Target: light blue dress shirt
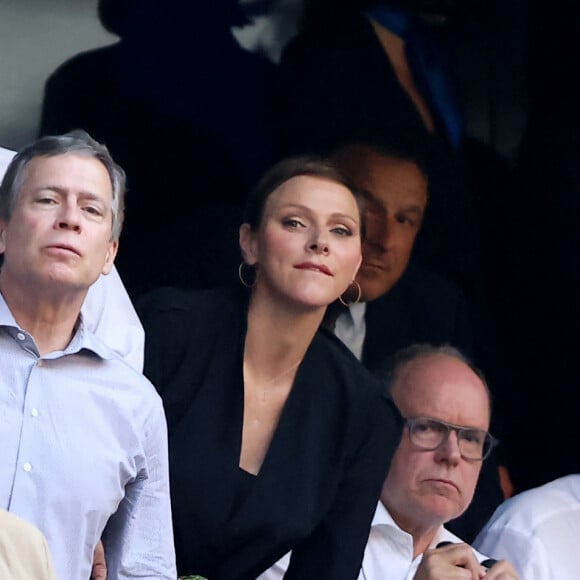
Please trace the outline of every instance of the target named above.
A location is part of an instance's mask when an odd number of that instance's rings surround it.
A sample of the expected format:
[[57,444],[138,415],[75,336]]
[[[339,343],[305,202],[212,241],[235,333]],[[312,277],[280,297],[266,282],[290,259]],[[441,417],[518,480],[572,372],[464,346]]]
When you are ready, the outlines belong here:
[[90,579],[94,548],[103,534],[109,578],[172,579],[176,576],[169,494],[166,422],[160,398],[150,383],[83,326],[82,322],[66,350],[40,356],[33,338],[18,326],[0,294],[0,506],[36,525],[47,537],[58,578],[64,580]]

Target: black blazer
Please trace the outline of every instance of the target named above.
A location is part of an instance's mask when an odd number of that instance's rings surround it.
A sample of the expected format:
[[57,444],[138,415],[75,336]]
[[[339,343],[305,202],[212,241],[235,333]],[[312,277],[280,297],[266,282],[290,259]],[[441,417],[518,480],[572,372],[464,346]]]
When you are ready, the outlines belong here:
[[201,574],[213,580],[238,580],[254,578],[292,548],[293,556],[286,578],[349,580],[357,578],[371,520],[387,469],[400,435],[401,420],[392,403],[380,394],[380,386],[333,335],[321,330],[316,335],[301,365],[258,477],[239,470],[243,408],[242,354],[246,329],[246,298],[224,290],[188,293],[168,289],[152,293],[141,302],[140,311],[146,333],[145,371],[164,399],[169,431],[171,489],[178,574]]
[[436,345],[447,344],[453,345],[469,356],[473,356],[473,346],[471,324],[466,301],[462,293],[455,285],[443,278],[411,263],[399,281],[388,293],[374,301],[367,303],[365,314],[366,333],[363,348],[363,364],[373,372],[380,371],[386,360],[398,350],[415,343],[427,343]]

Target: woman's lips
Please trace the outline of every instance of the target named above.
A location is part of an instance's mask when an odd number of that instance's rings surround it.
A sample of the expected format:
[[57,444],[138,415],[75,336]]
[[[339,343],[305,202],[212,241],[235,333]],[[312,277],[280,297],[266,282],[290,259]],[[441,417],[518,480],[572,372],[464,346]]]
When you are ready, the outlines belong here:
[[317,264],[309,262],[304,262],[306,263],[301,263],[294,266],[297,269],[315,271],[319,272],[328,276],[332,276],[332,273],[328,267],[322,264]]

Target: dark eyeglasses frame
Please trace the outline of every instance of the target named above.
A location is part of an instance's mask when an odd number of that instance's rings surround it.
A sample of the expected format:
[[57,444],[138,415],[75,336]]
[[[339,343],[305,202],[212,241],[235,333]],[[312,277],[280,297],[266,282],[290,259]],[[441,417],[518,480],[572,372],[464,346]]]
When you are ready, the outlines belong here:
[[[467,461],[474,462],[483,461],[488,457],[499,442],[491,433],[482,429],[449,423],[429,416],[416,416],[418,417],[405,418],[405,424],[409,430],[409,436],[412,444],[419,449],[427,451],[431,451],[435,450],[448,440],[451,431],[455,431],[457,434],[459,448],[462,458]],[[426,447],[415,443],[412,436],[413,430],[418,421],[423,421],[425,420],[430,421],[446,428],[447,431],[439,444],[433,447]],[[461,439],[461,433],[468,431],[476,431],[481,433],[485,433],[483,449],[485,450],[481,458],[467,457],[461,451],[461,447],[459,443]]]

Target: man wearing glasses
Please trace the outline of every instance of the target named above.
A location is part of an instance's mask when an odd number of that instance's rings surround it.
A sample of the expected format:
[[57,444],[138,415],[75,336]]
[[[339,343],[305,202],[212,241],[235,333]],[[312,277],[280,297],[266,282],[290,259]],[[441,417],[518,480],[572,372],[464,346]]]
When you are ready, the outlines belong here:
[[[444,524],[462,514],[471,502],[483,462],[497,442],[488,431],[490,419],[490,394],[484,378],[457,349],[448,346],[414,345],[395,353],[386,375],[387,388],[406,421],[402,437],[384,484],[373,521],[358,580],[441,580],[456,579],[517,580],[518,575],[508,562],[491,560],[474,550],[445,528]],[[287,555],[260,576],[257,580],[280,580],[289,564]]]
[[454,578],[506,580],[519,577],[507,561],[490,561],[445,529],[444,524],[462,514],[471,502],[482,464],[497,442],[488,431],[490,419],[490,394],[483,377],[456,349],[446,346],[414,345],[396,354],[387,374],[387,387],[407,423],[383,487],[364,557],[360,580],[377,580],[381,578],[428,580]]

